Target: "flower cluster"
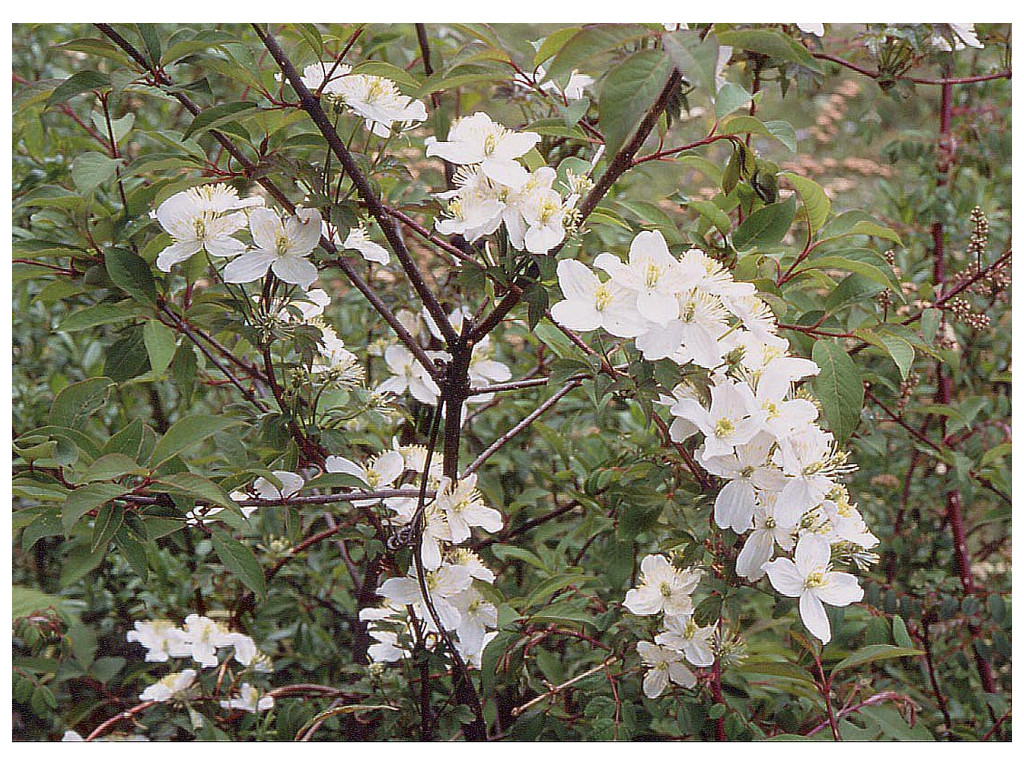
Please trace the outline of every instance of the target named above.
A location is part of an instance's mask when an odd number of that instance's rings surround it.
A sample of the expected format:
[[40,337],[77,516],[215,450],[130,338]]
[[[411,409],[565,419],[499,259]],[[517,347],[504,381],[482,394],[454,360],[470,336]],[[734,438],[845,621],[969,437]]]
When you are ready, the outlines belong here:
[[[247,668],[257,671],[270,671],[269,659],[258,650],[252,638],[242,633],[230,631],[223,625],[208,617],[190,613],[181,626],[167,620],[137,621],[126,636],[126,641],[140,643],[148,649],[145,660],[151,662],[166,662],[173,658],[190,658],[204,668],[216,667],[219,663],[218,650],[231,647],[233,659]],[[158,702],[184,702],[196,696],[195,685],[198,673],[194,668],[168,674],[142,691],[139,700]],[[236,698],[220,702],[224,709],[240,709],[252,712],[267,710],[273,706],[273,697],[260,695],[257,689],[247,683],[243,683]]]
[[437,195],[445,204],[447,217],[436,221],[435,228],[444,235],[459,234],[471,242],[493,233],[503,224],[513,248],[544,255],[566,238],[567,228],[575,219],[575,206],[579,196],[570,191],[565,198],[553,188],[557,173],[549,167],[541,167],[531,173],[520,161],[541,140],[538,133],[512,131],[495,122],[486,113],[478,112],[458,120],[451,126],[446,142],[428,138],[426,156],[436,156],[459,166],[454,178],[456,189]]
[[[639,233],[630,246],[628,264],[608,252],[595,258],[595,265],[610,277],[603,282],[589,267],[573,259],[560,262],[557,272],[565,299],[551,308],[555,319],[577,331],[604,330],[616,336],[630,338],[646,359],[668,359],[692,368],[684,381],[662,400],[675,418],[669,432],[677,443],[696,435],[704,441],[695,456],[703,469],[726,483],[714,501],[715,524],[747,536],[735,568],[739,575],[755,582],[767,573],[772,586],[785,596],[800,597],[800,613],[806,627],[825,643],[832,635],[821,602],[846,606],[864,596],[853,575],[834,573],[828,567],[833,560],[863,566],[876,561],[872,550],[878,543],[838,479],[852,469],[828,432],[817,426],[818,411],[814,402],[795,391],[796,383],[819,373],[814,362],[788,355],[788,342],[777,334],[775,315],[750,284],[735,281],[726,269],[698,249],[690,249],[680,258],[673,256],[660,232]],[[796,554],[796,560],[771,558],[779,551]],[[799,588],[794,573],[802,574]]]
[[301,80],[310,91],[320,94],[321,98],[345,107],[364,119],[365,125],[374,135],[384,138],[390,137],[393,131],[401,131],[428,119],[424,102],[403,95],[392,80],[380,76],[361,74],[352,74],[349,66],[332,62],[316,62],[304,68]]
[[654,643],[642,641],[636,645],[643,662],[648,668],[643,681],[643,689],[646,696],[653,699],[659,697],[670,681],[684,687],[692,687],[696,682],[695,675],[685,662],[697,667],[711,666],[715,660],[711,641],[717,626],[700,627],[693,618],[694,605],[692,595],[701,578],[700,572],[689,568],[677,569],[661,554],[646,556],[641,564],[642,580],[640,586],[628,591],[623,605],[635,615],[662,615],[662,632],[656,635]]
[[[439,635],[438,621],[445,631],[454,634],[453,641],[463,659],[478,666],[481,652],[494,633],[487,631],[497,626],[497,607],[483,598],[473,581],[494,582],[494,575],[472,551],[455,546],[469,540],[473,527],[495,533],[503,526],[502,515],[482,500],[475,473],[455,481],[443,475],[440,459],[435,456],[427,466],[427,449],[421,445],[396,446],[362,464],[337,455],[326,458],[326,471],[358,478],[367,488],[377,491],[397,490],[418,491],[426,471],[426,486],[432,496],[417,517],[418,499],[411,495],[384,498],[385,520],[392,528],[421,525],[420,560],[429,603],[425,597],[415,563],[405,576],[387,579],[376,592],[386,599],[382,607],[364,609],[359,618],[370,623],[370,634],[377,642],[368,649],[373,662],[394,661],[407,656],[417,630],[416,621],[428,634]],[[377,500],[354,501],[355,506],[373,506]]]

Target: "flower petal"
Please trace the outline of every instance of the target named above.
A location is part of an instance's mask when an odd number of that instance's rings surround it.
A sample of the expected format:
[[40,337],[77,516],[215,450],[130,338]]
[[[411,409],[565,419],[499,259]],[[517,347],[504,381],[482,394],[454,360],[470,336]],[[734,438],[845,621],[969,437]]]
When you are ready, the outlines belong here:
[[273,253],[261,249],[248,252],[230,262],[224,269],[224,281],[230,283],[244,283],[254,281],[264,276],[276,258]]
[[805,591],[800,597],[799,606],[801,618],[807,629],[825,645],[831,640],[831,630],[828,618],[822,603],[814,591]]
[[804,593],[804,578],[798,570],[794,562],[788,559],[782,558],[770,562],[764,566],[764,570],[767,574],[772,585],[779,593],[791,597],[796,597]]

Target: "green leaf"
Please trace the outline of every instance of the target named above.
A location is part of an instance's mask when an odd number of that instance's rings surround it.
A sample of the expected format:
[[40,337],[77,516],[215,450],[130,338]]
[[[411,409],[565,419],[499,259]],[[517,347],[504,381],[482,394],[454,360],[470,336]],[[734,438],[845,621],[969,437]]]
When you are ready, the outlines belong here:
[[718,43],[722,45],[762,54],[779,60],[792,62],[817,72],[821,71],[820,66],[808,50],[778,30],[759,29],[717,31]]
[[236,119],[241,116],[250,114],[259,111],[259,107],[255,102],[244,101],[240,102],[233,102],[212,107],[202,111],[193,120],[182,136],[183,141],[194,135],[198,135],[203,132],[211,130],[224,123]]
[[365,61],[352,68],[352,74],[363,74],[384,77],[415,91],[421,88],[422,82],[411,73],[405,70],[388,63],[380,61]]
[[50,609],[59,609],[64,602],[64,598],[47,594],[39,590],[14,584],[11,592],[12,618],[16,620],[38,612]]
[[65,80],[53,91],[46,104],[47,108],[66,101],[77,94],[110,86],[110,78],[104,73],[93,71],[80,71]]
[[128,474],[140,474],[145,471],[136,463],[135,459],[120,453],[112,453],[103,456],[96,460],[77,480],[82,483],[88,483],[113,479]]
[[141,303],[155,305],[157,300],[156,284],[150,266],[142,258],[127,250],[119,248],[108,248],[104,253],[106,269],[112,281],[127,294]]
[[903,245],[901,238],[893,229],[881,225],[873,221],[863,220],[856,223],[852,228],[848,230],[847,234],[852,235],[866,235],[889,240],[894,242],[901,246]]
[[156,25],[151,23],[138,23],[136,25],[142,38],[149,56],[149,60],[151,64],[156,65],[160,64],[162,50],[158,31]]
[[73,332],[100,325],[109,324],[138,317],[138,307],[121,304],[114,304],[102,303],[79,310],[68,316],[57,326],[57,332]]
[[796,204],[796,196],[792,196],[785,201],[768,205],[751,213],[736,230],[733,236],[733,246],[738,251],[744,251],[769,248],[778,245],[789,230],[795,216]]
[[[721,120],[726,116],[738,109],[748,106],[752,99],[751,94],[738,84],[726,81],[715,96],[715,117]],[[758,123],[757,118],[750,118]]]
[[161,437],[154,448],[150,461],[150,466],[157,467],[180,453],[184,450],[229,427],[236,425],[238,422],[229,418],[198,414],[183,418],[170,427],[165,435]]
[[942,315],[942,311],[935,308],[928,308],[923,311],[920,320],[921,331],[924,342],[930,346],[934,345],[935,338],[937,333]]
[[143,334],[144,342],[149,356],[151,368],[154,374],[160,374],[164,372],[172,360],[176,350],[176,340],[173,331],[155,319],[145,323]]
[[144,345],[142,325],[135,325],[122,332],[117,340],[109,348],[105,357],[103,373],[118,382],[123,382],[145,373],[148,369],[149,365],[148,355]]
[[814,381],[814,390],[838,445],[844,445],[859,423],[864,394],[862,377],[859,370],[847,352],[836,342],[820,338],[812,347],[812,359],[822,370]]
[[748,115],[735,115],[724,121],[719,128],[719,133],[738,134],[750,133],[769,136],[778,140],[791,151],[796,152],[797,142],[795,130],[791,124],[783,120],[769,121],[762,121],[758,118]]
[[529,621],[533,623],[561,623],[578,624],[583,623],[594,626],[594,617],[586,613],[580,608],[567,603],[556,603],[546,607],[530,616]]
[[596,60],[634,41],[650,36],[650,30],[640,25],[612,24],[586,25],[570,38],[561,48],[547,69],[547,78],[560,82],[568,77],[574,69],[582,69],[592,72]]
[[893,360],[899,370],[902,380],[906,380],[912,367],[915,356],[915,352],[913,346],[905,340],[892,334],[865,329],[854,331],[855,335],[872,345],[877,347],[889,355]]
[[784,172],[779,175],[789,181],[796,191],[804,205],[810,225],[811,232],[816,233],[821,229],[828,217],[830,210],[830,203],[829,199],[820,185],[810,179],[803,177],[791,172]]
[[92,191],[112,178],[122,161],[97,152],[86,152],[74,158],[71,171],[72,181],[77,191],[84,195]]
[[545,572],[549,571],[539,557],[532,552],[516,546],[501,544],[495,544],[490,548],[492,553],[501,561],[505,562],[509,557],[520,560]]
[[111,483],[96,483],[74,489],[68,495],[61,508],[63,525],[65,533],[69,532],[80,518],[87,513],[98,509],[113,499],[126,493],[127,488]]
[[892,624],[893,636],[898,646],[902,648],[913,648],[914,645],[903,619],[898,615],[893,617]]
[[49,414],[50,423],[56,426],[70,427],[77,430],[81,428],[91,414],[106,403],[110,388],[115,384],[110,378],[97,377],[70,384],[59,392],[52,403]]
[[726,213],[714,203],[710,201],[697,200],[687,202],[686,207],[693,209],[706,219],[723,235],[727,235],[731,225],[730,219]]
[[673,66],[667,54],[662,50],[645,50],[633,54],[610,71],[605,80],[600,98],[600,108],[599,123],[605,138],[608,156],[612,157],[633,134],[643,116],[655,103],[673,70]]
[[706,93],[711,95],[715,90],[715,75],[719,50],[716,37],[712,34],[702,40],[700,36],[688,31],[681,31],[675,33],[662,35],[662,42],[673,63],[687,81]]
[[802,265],[806,269],[837,269],[858,274],[883,286],[893,292],[894,296],[902,301],[903,297],[901,287],[890,266],[885,263],[883,259],[873,252],[865,249],[847,251],[841,254],[822,256],[808,260]]
[[125,513],[123,507],[113,504],[107,504],[100,509],[94,524],[91,551],[95,551],[106,548],[123,522]]
[[172,492],[183,492],[197,499],[208,501],[238,511],[238,505],[218,484],[204,477],[190,473],[177,473],[173,475],[156,478],[152,486],[154,490],[168,490]]
[[889,659],[922,655],[923,651],[912,648],[904,648],[888,645],[871,645],[859,649],[855,651],[840,662],[834,667],[831,673],[833,677],[840,671],[856,666],[873,663]]
[[554,56],[563,48],[566,43],[580,31],[581,27],[566,27],[550,33],[537,50],[533,62],[535,68]]
[[261,598],[266,597],[266,581],[263,570],[251,550],[243,544],[232,538],[220,532],[214,532],[211,537],[214,550],[220,560],[243,584],[254,592]]

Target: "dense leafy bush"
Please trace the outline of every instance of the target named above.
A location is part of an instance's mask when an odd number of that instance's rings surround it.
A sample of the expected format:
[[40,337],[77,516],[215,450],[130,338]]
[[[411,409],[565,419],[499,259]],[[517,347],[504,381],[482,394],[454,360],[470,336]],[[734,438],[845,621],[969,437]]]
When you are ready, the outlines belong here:
[[302,740],[1008,739],[1010,735],[1009,25],[584,25],[567,27],[377,25],[17,26],[14,47],[14,730],[16,739]]

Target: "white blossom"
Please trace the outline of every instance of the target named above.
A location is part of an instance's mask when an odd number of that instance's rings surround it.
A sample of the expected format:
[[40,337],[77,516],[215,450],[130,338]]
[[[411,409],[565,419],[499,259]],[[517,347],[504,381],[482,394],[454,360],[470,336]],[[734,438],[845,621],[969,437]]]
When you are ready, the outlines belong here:
[[318,210],[297,208],[294,215],[282,217],[270,209],[262,208],[252,212],[249,217],[249,226],[256,248],[233,260],[224,269],[224,281],[231,283],[245,283],[261,278],[270,270],[283,282],[301,286],[305,291],[318,277],[317,268],[307,259],[319,242],[322,220]]

